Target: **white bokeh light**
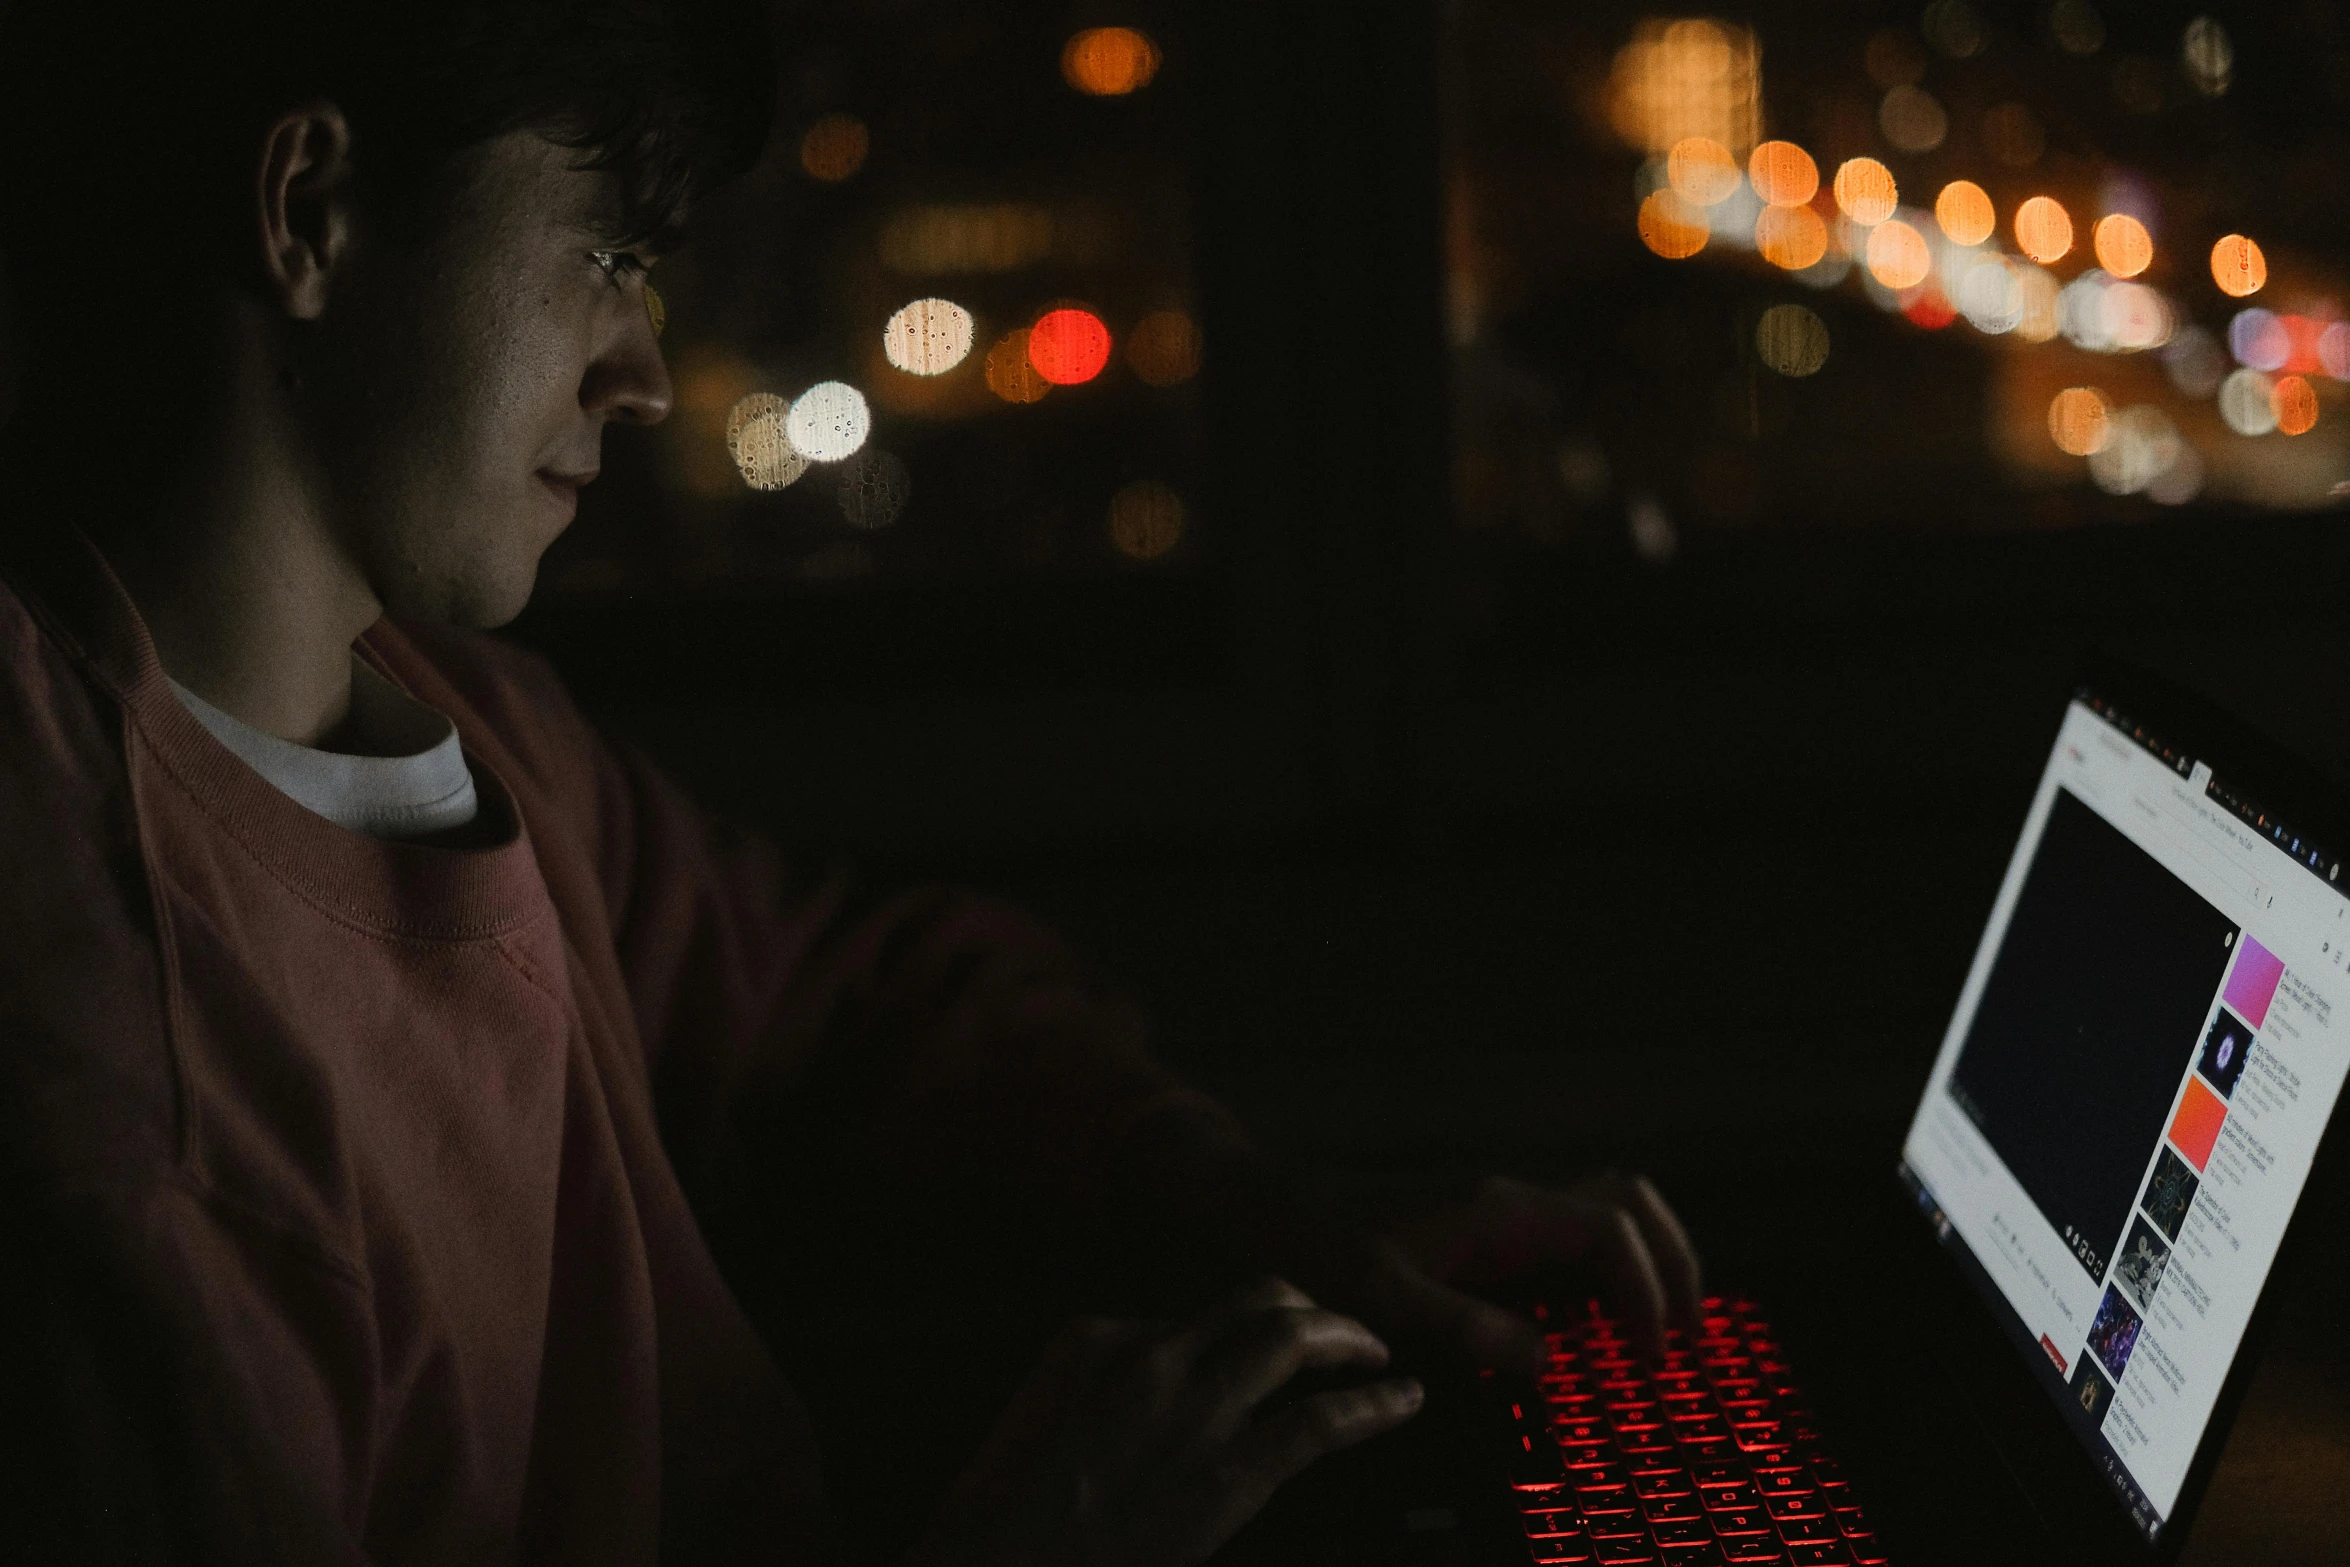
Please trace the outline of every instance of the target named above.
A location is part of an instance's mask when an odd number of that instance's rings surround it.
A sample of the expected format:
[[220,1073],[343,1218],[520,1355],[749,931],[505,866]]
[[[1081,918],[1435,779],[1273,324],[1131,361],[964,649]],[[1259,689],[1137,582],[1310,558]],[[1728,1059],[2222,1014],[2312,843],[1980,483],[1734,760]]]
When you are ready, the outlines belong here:
[[838,462],[851,456],[863,446],[871,431],[871,412],[862,392],[843,382],[825,380],[807,389],[792,405],[785,428],[793,448],[815,462]]
[[2232,431],[2245,436],[2260,436],[2273,432],[2277,426],[2272,379],[2261,371],[2247,367],[2238,369],[2226,377],[2219,389],[2218,400],[2221,416]]
[[938,298],[924,298],[909,303],[893,314],[884,328],[884,353],[889,363],[898,370],[920,376],[941,375],[961,364],[970,354],[975,340],[975,325],[971,313],[954,302]]

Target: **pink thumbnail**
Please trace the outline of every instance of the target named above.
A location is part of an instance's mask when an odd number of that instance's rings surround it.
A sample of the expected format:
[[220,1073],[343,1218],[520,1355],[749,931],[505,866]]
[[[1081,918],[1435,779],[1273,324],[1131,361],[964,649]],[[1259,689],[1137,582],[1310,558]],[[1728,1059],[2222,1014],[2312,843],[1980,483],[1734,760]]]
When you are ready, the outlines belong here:
[[2248,935],[2240,935],[2235,966],[2223,994],[2227,1004],[2256,1029],[2261,1027],[2283,972],[2284,963]]

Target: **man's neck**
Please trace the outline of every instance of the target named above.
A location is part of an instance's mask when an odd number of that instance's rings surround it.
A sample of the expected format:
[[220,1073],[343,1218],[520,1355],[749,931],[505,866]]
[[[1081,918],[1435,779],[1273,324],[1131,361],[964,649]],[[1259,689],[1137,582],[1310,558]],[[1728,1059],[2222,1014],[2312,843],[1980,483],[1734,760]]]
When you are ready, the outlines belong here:
[[381,606],[329,529],[313,499],[279,453],[234,442],[170,501],[97,537],[147,625],[167,674],[203,699],[254,728],[297,744],[365,752],[368,737],[354,732],[350,645],[381,614]]

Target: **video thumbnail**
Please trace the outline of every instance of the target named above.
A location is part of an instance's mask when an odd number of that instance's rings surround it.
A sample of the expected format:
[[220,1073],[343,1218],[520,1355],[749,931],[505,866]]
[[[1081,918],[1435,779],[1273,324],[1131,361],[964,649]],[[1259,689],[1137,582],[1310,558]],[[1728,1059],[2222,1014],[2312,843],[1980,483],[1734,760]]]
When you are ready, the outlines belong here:
[[2093,1424],[2100,1425],[2112,1396],[2113,1386],[2098,1370],[2095,1362],[2086,1354],[2079,1358],[2069,1384],[2074,1399]]
[[2117,1382],[2123,1374],[2141,1329],[2141,1318],[2119,1291],[2108,1286],[2087,1338],[2088,1348]]
[[2199,1171],[2206,1168],[2227,1114],[2227,1103],[2206,1086],[2199,1077],[2190,1076],[2186,1081],[2167,1135],[2181,1155]]
[[2155,1170],[2149,1179],[2142,1203],[2146,1215],[2168,1240],[2176,1241],[2199,1185],[2198,1177],[2170,1146],[2161,1150]]
[[2136,1217],[2114,1270],[2118,1281],[2142,1311],[2150,1308],[2155,1293],[2159,1286],[2169,1259],[2169,1249],[2144,1217]]
[[2226,1002],[2257,1029],[2265,1023],[2266,1014],[2282,976],[2284,963],[2247,933],[2239,940],[2237,958],[2223,994]]
[[2196,1068],[2223,1097],[2229,1097],[2245,1066],[2253,1041],[2252,1029],[2222,1007],[2205,1037]]

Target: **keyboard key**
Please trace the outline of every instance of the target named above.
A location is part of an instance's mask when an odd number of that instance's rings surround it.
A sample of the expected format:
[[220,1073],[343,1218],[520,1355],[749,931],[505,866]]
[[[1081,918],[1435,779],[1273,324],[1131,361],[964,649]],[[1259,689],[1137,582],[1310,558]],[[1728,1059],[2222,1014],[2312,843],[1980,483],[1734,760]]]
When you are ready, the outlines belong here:
[[1707,1488],[1748,1484],[1748,1473],[1745,1465],[1720,1462],[1699,1463],[1693,1462],[1688,1471],[1699,1488]]
[[1710,1543],[1715,1539],[1713,1533],[1702,1520],[1666,1520],[1653,1523],[1650,1532],[1653,1539],[1660,1546],[1692,1545]]
[[1612,1484],[1578,1486],[1576,1490],[1576,1503],[1588,1517],[1606,1513],[1628,1514],[1636,1510],[1635,1501],[1626,1485]]
[[1726,1438],[1718,1442],[1687,1445],[1681,1454],[1682,1460],[1690,1465],[1705,1464],[1736,1464],[1743,1472],[1746,1461],[1734,1442]]
[[1608,1542],[1594,1540],[1595,1558],[1601,1567],[1643,1567],[1657,1560],[1654,1549],[1645,1539]]
[[1672,1422],[1674,1438],[1683,1445],[1703,1445],[1720,1444],[1734,1446],[1734,1434],[1719,1414],[1708,1414],[1702,1416],[1677,1418]]
[[1833,1542],[1841,1539],[1841,1533],[1832,1522],[1824,1518],[1797,1518],[1777,1521],[1779,1537],[1788,1544]]
[[1554,1442],[1558,1444],[1593,1442],[1603,1440],[1608,1433],[1604,1423],[1596,1419],[1568,1419],[1552,1423],[1550,1430]]
[[1753,1480],[1764,1496],[1810,1494],[1813,1490],[1807,1471],[1800,1467],[1756,1465],[1753,1470]]
[[1523,1513],[1524,1532],[1529,1538],[1550,1537],[1579,1532],[1581,1527],[1578,1516],[1572,1508],[1562,1510],[1530,1511]]
[[1725,1561],[1734,1564],[1756,1564],[1785,1562],[1785,1551],[1777,1540],[1767,1537],[1724,1539],[1721,1543]]
[[1694,1486],[1688,1473],[1680,1468],[1661,1468],[1632,1472],[1631,1483],[1636,1495],[1643,1498],[1674,1497],[1688,1497],[1694,1492]]
[[1874,1537],[1848,1537],[1845,1542],[1846,1548],[1857,1567],[1886,1567],[1889,1557]]
[[1605,1515],[1587,1518],[1585,1532],[1597,1546],[1634,1540],[1644,1543],[1648,1540],[1648,1528],[1645,1520],[1635,1514],[1625,1515]]
[[1708,1488],[1700,1492],[1701,1503],[1712,1511],[1765,1511],[1763,1497],[1749,1480],[1735,1485]]
[[1697,1521],[1703,1519],[1706,1510],[1700,1507],[1692,1495],[1662,1497],[1641,1501],[1642,1512],[1653,1522],[1672,1521]]
[[1716,1534],[1726,1540],[1734,1536],[1770,1536],[1775,1542],[1776,1537],[1771,1520],[1761,1510],[1730,1509],[1710,1512],[1710,1520]]
[[1852,1559],[1841,1541],[1828,1543],[1792,1545],[1788,1548],[1789,1567],[1848,1567]]
[[1577,1534],[1529,1540],[1531,1561],[1538,1564],[1588,1563],[1593,1560],[1593,1545],[1586,1537]]
[[1572,1490],[1561,1481],[1547,1484],[1513,1487],[1513,1496],[1521,1512],[1571,1508],[1573,1504]]
[[1819,1519],[1833,1521],[1828,1508],[1815,1494],[1773,1495],[1764,1497],[1765,1509],[1774,1520],[1800,1519]]
[[1701,1545],[1687,1546],[1665,1546],[1661,1548],[1660,1558],[1665,1567],[1723,1567],[1724,1559],[1718,1546],[1710,1541]]
[[1873,1530],[1862,1509],[1858,1507],[1838,1507],[1834,1514],[1834,1519],[1841,1531],[1848,1537],[1867,1537],[1873,1534]]
[[1843,1482],[1846,1478],[1843,1472],[1841,1464],[1831,1458],[1816,1458],[1810,1464],[1815,1480],[1823,1485]]

